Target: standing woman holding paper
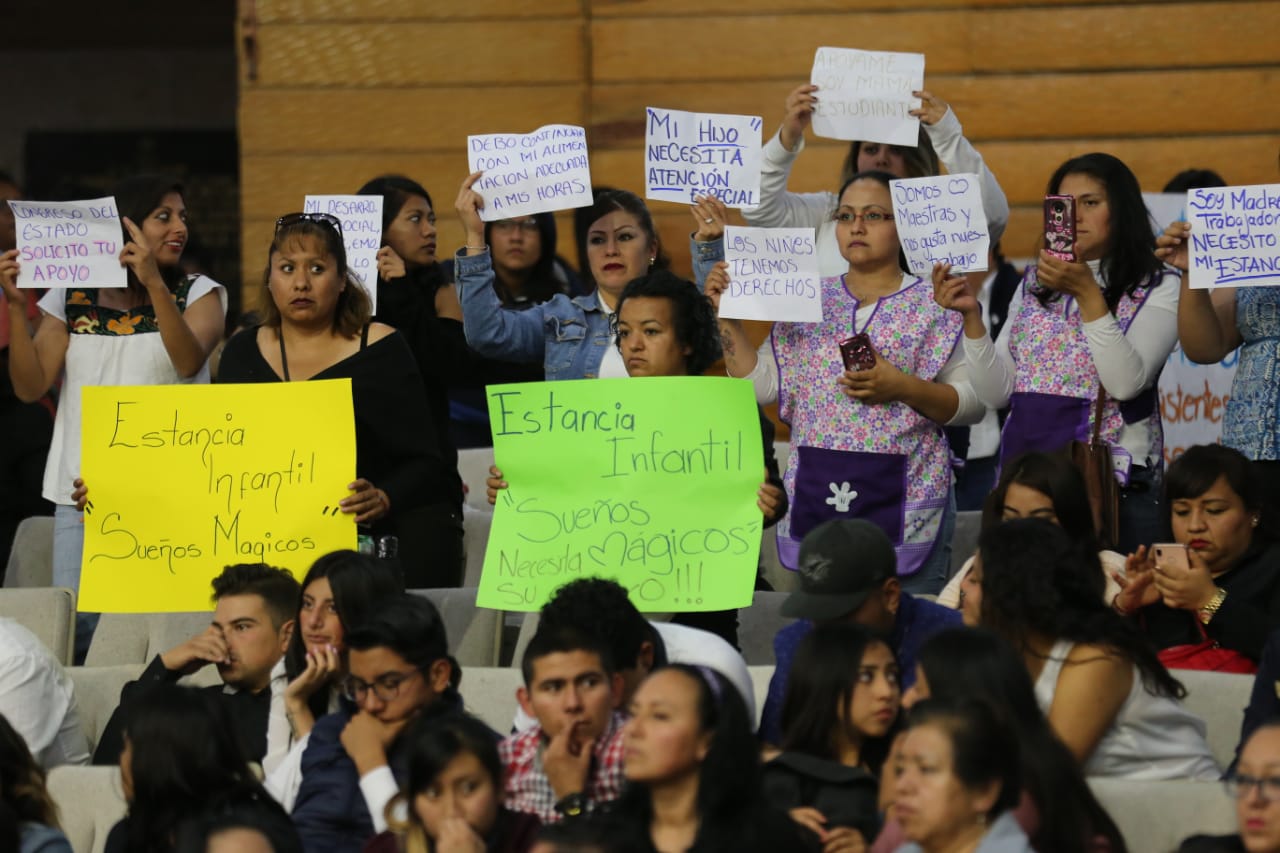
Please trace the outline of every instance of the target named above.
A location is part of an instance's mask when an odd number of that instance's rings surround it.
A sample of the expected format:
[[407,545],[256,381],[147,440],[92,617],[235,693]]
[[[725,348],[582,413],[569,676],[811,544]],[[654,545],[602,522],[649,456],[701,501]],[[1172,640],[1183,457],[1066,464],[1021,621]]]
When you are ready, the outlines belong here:
[[1156,256],[1183,272],[1178,309],[1178,334],[1184,353],[1195,363],[1210,364],[1223,360],[1233,349],[1240,347],[1239,359],[1223,418],[1223,444],[1240,451],[1258,467],[1267,503],[1280,510],[1280,387],[1273,374],[1280,355],[1280,287],[1257,287],[1194,289],[1187,255],[1191,226],[1185,222],[1174,222],[1157,239]]
[[[950,173],[974,173],[980,175],[983,204],[992,246],[997,244],[1009,219],[1009,207],[1003,190],[982,157],[965,138],[960,123],[947,103],[926,90],[911,93],[921,99],[921,106],[909,112],[920,120],[919,146],[913,148],[868,141],[852,141],[842,169],[841,183],[846,183],[853,174],[871,169],[887,172],[896,178],[914,178],[940,175],[942,166]],[[821,275],[840,276],[848,269],[832,218],[839,197],[828,192],[798,194],[786,191],[792,165],[805,147],[804,136],[821,96],[818,87],[807,83],[790,92],[785,103],[786,111],[780,129],[763,147],[760,205],[742,213],[748,224],[758,227],[815,227]]]
[[[1164,528],[1158,503],[1164,444],[1155,384],[1177,337],[1178,275],[1154,256],[1155,240],[1137,179],[1125,164],[1109,154],[1095,153],[1069,159],[1053,173],[1046,194],[1075,197],[1075,261],[1064,260],[1041,250],[1038,265],[1029,265],[1020,288],[1011,298],[1006,321],[997,340],[991,340],[971,284],[944,265],[934,266],[933,279],[937,303],[964,317],[964,347],[974,388],[983,404],[994,409],[1011,408],[1002,433],[1001,460],[1008,461],[1028,450],[1055,452],[1075,440],[1089,440],[1096,426],[1101,441],[1110,445],[1118,479],[1122,482],[1118,541],[1101,543],[1124,553],[1159,539]],[[1101,399],[1101,425],[1096,413]]]
[[339,221],[326,213],[293,213],[278,219],[264,278],[269,297],[262,305],[263,324],[234,335],[223,350],[219,382],[282,382],[349,378],[355,415],[356,476],[339,506],[374,537],[398,536],[399,557],[407,588],[457,585],[462,565],[461,542],[452,535],[456,524],[456,470],[441,460],[421,376],[405,338],[388,325],[370,322],[369,297],[348,268]]
[[[53,553],[53,584],[78,591],[84,538],[83,519],[71,495],[80,471],[81,427],[80,388],[97,385],[143,385],[209,381],[207,359],[223,333],[227,299],[224,287],[205,276],[183,274],[178,265],[189,234],[182,186],[171,178],[151,175],[126,179],[113,191],[124,232],[120,263],[127,268],[127,287],[51,289],[39,302],[42,315],[33,335],[24,316],[30,292],[15,287],[19,268],[17,251],[0,255],[0,284],[8,301],[9,373],[18,398],[33,402],[46,393],[66,368],[44,480],[43,497],[56,505]],[[78,615],[76,660],[82,660],[97,621],[96,613]]]
[[[775,323],[771,337],[758,350],[751,345],[740,320],[719,317],[722,345],[729,375],[751,379],[759,403],[779,402],[780,417],[791,425],[793,449],[784,478],[792,511],[777,527],[778,550],[782,564],[795,568],[801,539],[813,528],[832,518],[864,518],[879,525],[894,543],[904,590],[936,595],[949,575],[950,529],[955,521],[949,450],[941,425],[978,422],[984,411],[969,383],[963,355],[958,346],[961,324],[934,304],[928,283],[906,272],[894,220],[889,172],[858,172],[841,188],[833,232],[846,261],[844,276],[822,278],[823,321],[816,323]],[[727,264],[718,263],[704,286],[715,307],[731,284]],[[718,238],[711,256],[721,255],[723,220],[699,229],[704,238]],[[723,219],[723,211],[711,206],[707,220]]]
[[485,241],[485,224],[478,213],[485,201],[471,186],[483,175],[478,171],[465,178],[455,205],[466,231],[466,246],[457,253],[455,262],[456,278],[462,302],[467,343],[484,356],[515,361],[543,358],[546,380],[625,377],[627,373],[621,354],[613,345],[612,318],[624,286],[653,268],[664,269],[668,261],[661,255],[659,240],[648,209],[638,196],[623,190],[598,191],[588,217],[587,254],[596,291],[574,299],[562,294],[522,312],[502,307],[493,285],[495,277],[491,253]]
[[439,575],[430,586],[457,586],[462,581],[462,482],[457,473],[457,451],[450,433],[448,389],[466,383],[464,367],[473,358],[466,346],[461,327],[462,316],[456,293],[436,258],[436,216],[431,196],[421,184],[400,175],[386,175],[370,180],[356,192],[361,195],[380,195],[383,199],[382,245],[377,255],[377,320],[400,331],[416,359],[429,408],[433,449],[446,468],[454,472],[441,499],[454,505],[452,523],[441,517],[428,521],[436,540],[447,540],[446,551],[459,554],[459,565]]

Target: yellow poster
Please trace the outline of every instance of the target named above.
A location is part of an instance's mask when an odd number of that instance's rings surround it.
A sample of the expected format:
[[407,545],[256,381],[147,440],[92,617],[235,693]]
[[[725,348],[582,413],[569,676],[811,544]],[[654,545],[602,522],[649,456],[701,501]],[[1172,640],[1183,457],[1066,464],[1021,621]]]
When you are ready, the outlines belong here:
[[300,579],[319,555],[356,546],[357,530],[353,517],[337,507],[355,478],[356,454],[350,381],[342,380],[232,385],[186,385],[87,387],[82,392],[82,475],[90,496],[84,513],[85,541],[78,609],[87,612],[159,612],[211,610],[211,582],[228,564],[261,562],[289,569]]

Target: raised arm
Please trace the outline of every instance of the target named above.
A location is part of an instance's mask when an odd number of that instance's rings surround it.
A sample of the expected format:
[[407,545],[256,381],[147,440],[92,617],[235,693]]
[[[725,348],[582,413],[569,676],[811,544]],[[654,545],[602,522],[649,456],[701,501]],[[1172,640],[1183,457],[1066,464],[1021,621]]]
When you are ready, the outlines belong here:
[[[1014,367],[1006,336],[1007,324],[999,342],[993,342],[982,318],[981,306],[972,285],[964,275],[952,275],[950,264],[935,264],[932,274],[935,300],[941,307],[960,313],[964,321],[961,341],[967,368],[967,379],[978,400],[984,408],[1000,409],[1007,405],[1012,392]],[[1007,316],[1013,317],[1020,308],[1022,292],[1020,287],[1011,298]]]
[[955,114],[946,103],[925,89],[912,93],[922,100],[921,108],[911,112],[920,118],[940,161],[949,173],[976,173],[980,179],[984,213],[987,219],[990,238],[993,244],[1001,239],[1008,222],[1010,211],[1005,193],[981,155],[964,136],[962,127]]
[[[46,393],[53,384],[62,369],[69,341],[69,334],[64,320],[44,313],[33,335],[26,316],[27,299],[31,297],[28,291],[18,289],[16,283],[20,269],[17,250],[0,254],[0,286],[6,298],[7,316],[0,319],[8,324],[10,332],[9,359],[9,374],[16,395],[24,402],[34,402]],[[62,296],[62,290],[51,291],[55,299]]]
[[818,99],[816,86],[805,84],[794,89],[787,96],[783,121],[779,130],[762,148],[760,204],[753,210],[743,210],[743,216],[750,225],[761,227],[819,227],[835,208],[836,200],[833,194],[828,192],[799,194],[786,191],[790,173],[795,159],[804,148],[804,131],[809,125]]
[[1157,237],[1155,255],[1182,272],[1177,314],[1177,334],[1184,353],[1194,362],[1204,364],[1218,363],[1243,342],[1236,324],[1235,301],[1235,288],[1197,289],[1192,288],[1192,274],[1189,268],[1188,247],[1191,225],[1185,222],[1174,222]]
[[119,254],[121,262],[129,267],[144,286],[152,303],[163,346],[179,377],[190,378],[200,372],[223,333],[225,306],[219,292],[211,292],[199,298],[183,312],[178,307],[156,263],[152,247],[136,224],[125,216],[122,221],[132,237]]
[[482,173],[476,172],[465,178],[455,205],[466,232],[466,245],[455,256],[455,271],[463,318],[463,326],[467,344],[484,356],[515,361],[535,361],[544,356],[546,346],[542,304],[525,311],[505,310],[493,287],[495,276],[490,253],[484,241],[484,225],[478,213],[484,201],[471,187]]

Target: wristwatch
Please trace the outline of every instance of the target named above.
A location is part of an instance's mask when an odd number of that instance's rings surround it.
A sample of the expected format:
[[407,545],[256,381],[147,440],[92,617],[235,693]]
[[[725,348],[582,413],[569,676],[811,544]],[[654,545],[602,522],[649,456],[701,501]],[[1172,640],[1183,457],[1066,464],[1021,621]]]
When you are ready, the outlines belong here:
[[575,817],[583,814],[586,810],[588,802],[586,795],[582,792],[577,792],[569,794],[562,798],[554,804],[554,811],[564,817]]
[[1226,597],[1227,591],[1223,588],[1218,588],[1211,600],[1196,612],[1203,625],[1208,625],[1217,613]]

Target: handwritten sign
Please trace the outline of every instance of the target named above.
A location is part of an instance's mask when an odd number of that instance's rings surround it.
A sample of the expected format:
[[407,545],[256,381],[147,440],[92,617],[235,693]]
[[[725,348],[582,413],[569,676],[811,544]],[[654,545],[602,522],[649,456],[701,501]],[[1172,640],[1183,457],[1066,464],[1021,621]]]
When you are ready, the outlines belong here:
[[1225,409],[1230,397],[1239,356],[1237,349],[1220,362],[1203,366],[1190,361],[1179,345],[1175,345],[1158,380],[1159,403],[1164,433],[1164,457],[1167,465],[1193,445],[1220,443]]
[[383,197],[379,195],[306,195],[304,202],[304,210],[309,213],[327,213],[340,219],[349,268],[364,285],[376,314],[377,270],[376,256],[381,246],[383,205]]
[[729,288],[721,297],[719,316],[729,318],[793,322],[820,322],[823,318],[819,266],[814,229],[796,228],[756,228],[727,225],[724,236],[725,259],[729,267]]
[[92,200],[65,202],[7,201],[14,215],[20,268],[17,284],[18,288],[64,288],[78,285],[96,288],[121,288],[127,286],[127,272],[118,259],[123,247],[123,233],[114,198],[106,197]]
[[82,475],[91,492],[84,519],[85,541],[81,580],[81,609],[92,612],[159,612],[210,610],[210,580],[231,564],[256,561],[290,569],[300,578],[320,555],[356,545],[354,517],[336,506],[355,477],[355,436],[350,380],[234,385],[175,385],[132,387],[85,387],[82,394]]
[[1189,190],[1186,211],[1192,226],[1190,254],[1192,288],[1204,288],[1223,286],[1280,286],[1280,184]]
[[813,115],[812,128],[817,135],[836,139],[869,141],[915,147],[919,140],[919,120],[908,113],[922,103],[911,94],[923,88],[924,54],[869,51],[828,47],[820,47],[816,52],[810,82],[819,87],[817,94],[818,103]]
[[562,584],[583,576],[611,578],[626,586],[639,610],[665,612],[718,610],[751,604],[763,522],[755,497],[764,473],[758,412],[750,384],[736,379],[709,377],[665,377],[618,380],[586,380],[489,386],[488,396],[496,462],[510,486],[499,495],[477,598],[479,606],[518,611],[536,611]]
[[648,107],[646,126],[646,198],[692,205],[696,195],[716,196],[729,207],[754,207],[759,204],[760,186],[762,118],[754,116],[697,113]]
[[585,132],[582,127],[557,124],[542,127],[528,134],[489,134],[468,136],[468,152],[471,171],[481,171],[485,173],[472,187],[486,202],[479,214],[485,222],[590,205],[593,200]]
[[950,263],[956,273],[984,271],[988,268],[989,231],[982,203],[979,177],[974,174],[961,173],[942,176],[895,180],[890,183],[899,240],[905,252],[910,272],[928,277],[935,262]]

